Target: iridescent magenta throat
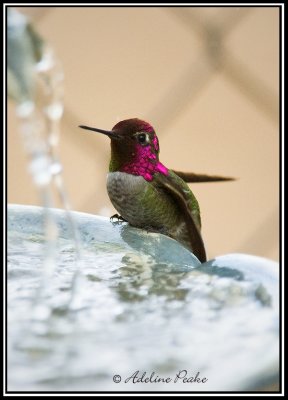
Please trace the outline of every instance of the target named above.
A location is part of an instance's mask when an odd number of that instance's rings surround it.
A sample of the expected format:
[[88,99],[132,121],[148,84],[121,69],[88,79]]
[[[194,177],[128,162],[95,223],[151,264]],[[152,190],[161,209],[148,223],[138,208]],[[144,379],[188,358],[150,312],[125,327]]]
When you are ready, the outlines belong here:
[[130,162],[126,164],[122,167],[120,171],[128,173],[134,175],[142,176],[146,181],[153,181],[153,175],[158,172],[166,176],[168,175],[168,170],[163,164],[159,162],[155,153],[155,149],[157,152],[159,148],[156,136],[153,140],[152,150],[150,145],[144,147],[139,144],[136,145],[136,150],[134,159]]

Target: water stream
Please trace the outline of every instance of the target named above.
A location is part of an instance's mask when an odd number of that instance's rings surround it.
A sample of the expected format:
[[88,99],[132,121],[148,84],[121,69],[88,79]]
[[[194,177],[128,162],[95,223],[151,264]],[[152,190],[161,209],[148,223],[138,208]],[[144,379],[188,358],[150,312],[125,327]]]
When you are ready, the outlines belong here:
[[[24,149],[28,157],[28,163],[27,167],[39,195],[40,200],[43,206],[45,246],[43,253],[42,278],[35,292],[35,299],[33,312],[41,318],[48,317],[51,310],[47,309],[46,294],[50,290],[49,285],[57,264],[58,253],[57,249],[58,237],[58,228],[51,210],[55,204],[56,197],[60,199],[60,203],[66,212],[66,217],[69,222],[71,233],[71,239],[75,248],[73,264],[80,266],[80,249],[78,235],[70,210],[71,209],[62,176],[62,166],[58,149],[60,133],[60,122],[63,114],[64,80],[64,75],[61,64],[51,48],[40,38],[27,18],[13,8],[8,8],[8,76],[10,77],[8,89],[16,103],[16,116]],[[75,266],[75,275],[70,282],[72,287],[77,275],[77,269]],[[72,292],[70,300],[74,297]]]

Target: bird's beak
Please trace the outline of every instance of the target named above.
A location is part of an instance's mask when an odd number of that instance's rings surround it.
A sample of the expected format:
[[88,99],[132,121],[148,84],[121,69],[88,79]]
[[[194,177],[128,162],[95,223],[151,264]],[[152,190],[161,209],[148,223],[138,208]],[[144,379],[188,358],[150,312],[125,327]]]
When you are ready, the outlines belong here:
[[101,133],[106,135],[112,139],[119,139],[120,137],[116,132],[112,131],[111,131],[95,128],[90,127],[83,125],[78,126],[83,129],[90,130],[96,132]]

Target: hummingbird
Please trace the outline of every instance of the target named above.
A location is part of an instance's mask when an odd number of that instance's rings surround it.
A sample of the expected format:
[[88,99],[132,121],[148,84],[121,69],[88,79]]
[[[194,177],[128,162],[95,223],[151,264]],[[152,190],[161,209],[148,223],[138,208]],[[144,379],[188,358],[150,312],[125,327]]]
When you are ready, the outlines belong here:
[[127,222],[132,226],[164,234],[174,239],[191,251],[202,263],[207,260],[206,253],[201,233],[201,221],[199,203],[187,183],[196,182],[223,181],[232,180],[234,178],[182,172],[169,169],[159,161],[159,141],[154,129],[149,123],[136,118],[119,121],[111,130],[105,130],[80,124],[80,128],[104,134],[111,139],[111,156],[107,178],[107,190],[110,200],[120,216],[116,216]]

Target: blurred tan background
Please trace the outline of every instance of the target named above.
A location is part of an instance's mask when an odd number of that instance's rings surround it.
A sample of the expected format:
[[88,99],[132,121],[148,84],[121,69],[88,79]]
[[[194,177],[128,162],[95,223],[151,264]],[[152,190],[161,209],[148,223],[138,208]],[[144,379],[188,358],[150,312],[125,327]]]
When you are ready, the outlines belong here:
[[[20,10],[30,16],[36,29],[53,48],[62,63],[65,75],[65,109],[61,127],[60,150],[64,171],[65,184],[73,210],[109,216],[115,213],[106,192],[106,176],[109,160],[110,145],[107,137],[82,131],[76,126],[84,124],[110,130],[119,120],[135,117],[145,119],[153,125],[160,139],[161,160],[166,166],[179,170],[233,176],[238,178],[236,182],[196,184],[190,186],[199,201],[202,215],[203,235],[209,257],[234,252],[242,252],[279,259],[279,131],[278,108],[279,56],[279,9],[275,7],[153,7],[128,8],[88,7],[25,7]],[[8,102],[8,203],[40,205],[40,201],[27,170],[26,158],[17,128],[14,105]]]

